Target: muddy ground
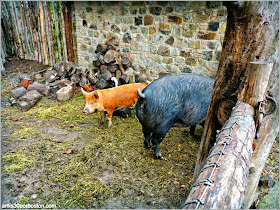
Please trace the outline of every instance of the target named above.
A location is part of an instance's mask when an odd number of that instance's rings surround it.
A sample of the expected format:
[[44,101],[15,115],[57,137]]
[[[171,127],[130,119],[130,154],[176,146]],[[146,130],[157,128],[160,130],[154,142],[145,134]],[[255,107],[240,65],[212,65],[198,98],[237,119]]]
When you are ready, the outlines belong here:
[[[31,109],[25,112],[9,104],[10,91],[19,85],[19,74],[24,73],[30,74],[48,68],[35,61],[17,60],[11,60],[5,64],[7,74],[1,78],[1,138],[2,142],[1,159],[1,166],[2,178],[1,182],[2,198],[2,204],[12,203],[27,204],[55,204],[57,208],[177,208],[185,201],[187,192],[191,184],[192,175],[200,142],[189,134],[189,128],[172,128],[161,145],[163,160],[154,159],[152,150],[144,148],[141,126],[134,114],[126,119],[114,116],[112,120],[113,126],[107,129],[107,121],[104,125],[100,124],[100,114],[83,115],[84,99],[82,93],[78,93],[69,101],[59,102],[53,97],[44,97]],[[271,174],[278,182],[279,144],[276,140],[264,174]],[[197,126],[196,134],[201,136],[203,131],[201,127]]]

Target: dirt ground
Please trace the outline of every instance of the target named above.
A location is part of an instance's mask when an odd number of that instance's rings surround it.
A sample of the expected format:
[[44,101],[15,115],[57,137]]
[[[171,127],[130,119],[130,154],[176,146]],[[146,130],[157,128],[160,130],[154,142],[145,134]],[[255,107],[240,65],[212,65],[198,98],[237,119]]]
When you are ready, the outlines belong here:
[[[78,93],[69,101],[59,102],[54,98],[43,97],[34,107],[27,111],[22,111],[16,106],[11,106],[9,102],[10,91],[19,85],[19,74],[24,73],[30,74],[48,68],[35,61],[17,60],[11,60],[5,64],[7,74],[1,78],[1,139],[2,143],[1,158],[1,167],[2,177],[1,182],[2,198],[2,204],[12,203],[27,204],[55,204],[57,208],[177,208],[185,201],[187,192],[190,186],[196,158],[200,142],[189,134],[189,128],[172,128],[160,146],[164,160],[158,160],[154,159],[152,150],[144,148],[141,126],[134,114],[128,118],[112,117],[112,128],[107,128],[107,124],[100,125],[100,114],[84,115],[82,111],[85,103],[82,93]],[[279,142],[276,140],[264,174],[270,174],[279,182]],[[201,127],[197,126],[196,134],[201,136],[203,131]]]

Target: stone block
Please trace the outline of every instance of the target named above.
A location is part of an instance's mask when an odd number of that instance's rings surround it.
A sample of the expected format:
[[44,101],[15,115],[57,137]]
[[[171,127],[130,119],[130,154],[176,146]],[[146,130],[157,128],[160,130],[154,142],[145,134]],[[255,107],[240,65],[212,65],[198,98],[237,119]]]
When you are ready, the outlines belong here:
[[211,40],[215,39],[217,34],[212,32],[208,33],[205,33],[201,31],[199,31],[198,36],[199,39]]
[[176,73],[180,73],[181,72],[179,67],[176,65],[168,65],[166,66],[167,72],[169,72],[175,74]]
[[157,51],[157,46],[153,45],[151,45],[150,49],[151,53],[156,53]]
[[136,15],[137,13],[137,9],[131,9],[130,13],[133,15]]
[[172,7],[166,7],[165,12],[168,13],[172,13],[174,10],[174,8]]
[[165,56],[169,56],[170,54],[170,50],[168,46],[161,46],[163,45],[159,46],[158,53],[160,55]]
[[131,50],[137,51],[141,50],[141,47],[139,43],[135,42],[133,42],[130,47],[131,47]]
[[139,14],[146,14],[146,8],[139,8]]
[[177,48],[173,47],[171,50],[171,55],[174,56],[179,56],[180,54],[180,50]]
[[191,43],[191,47],[195,49],[200,49],[201,48],[201,44],[199,40],[193,40]]
[[197,22],[206,21],[209,19],[210,12],[207,10],[197,10],[193,12],[193,21]]
[[120,28],[119,27],[115,25],[111,25],[111,31],[114,33],[120,33]]
[[132,38],[130,33],[125,33],[123,37],[123,42],[126,43],[131,43]]
[[185,13],[183,17],[184,19],[184,21],[190,21],[192,18],[192,14],[190,13]]
[[207,60],[211,60],[213,57],[213,52],[211,51],[204,51],[202,55],[202,59]]
[[149,45],[148,44],[144,44],[143,42],[142,47],[142,51],[147,52],[149,51]]
[[169,64],[173,63],[173,58],[171,57],[163,57],[163,58],[162,62],[166,64]]
[[201,66],[195,68],[195,72],[196,74],[205,75],[207,74],[207,69],[203,67],[199,67]]
[[190,57],[192,54],[192,50],[185,51],[183,50],[181,51],[180,52],[180,56],[185,57]]
[[85,37],[84,40],[85,44],[90,45],[91,45],[91,39],[89,37]]
[[164,34],[167,35],[169,35],[171,32],[171,26],[169,25],[170,24],[160,23],[159,27],[159,31]]
[[135,17],[135,25],[138,26],[143,24],[142,19],[142,17]]
[[144,34],[148,34],[149,32],[149,28],[147,27],[141,27],[141,33]]
[[175,37],[171,36],[166,40],[165,44],[166,43],[172,46],[174,42],[174,38]]
[[188,57],[190,58],[186,58],[185,61],[186,64],[192,66],[196,66],[197,64],[197,59],[196,58]]
[[81,50],[85,52],[86,50],[87,52],[87,45],[86,44],[82,44],[80,48]]
[[153,25],[154,21],[154,17],[150,15],[146,15],[144,18],[144,25]]
[[177,56],[175,59],[175,64],[178,65],[184,64],[185,60],[185,58],[179,57]]
[[208,30],[213,31],[217,31],[219,27],[219,22],[210,22],[209,25]]
[[208,48],[213,49],[215,49],[217,45],[217,41],[207,41],[207,44]]
[[184,73],[192,73],[192,68],[189,66],[183,66],[185,67],[181,68],[181,72]]
[[154,34],[156,32],[156,28],[154,27],[150,27],[149,30],[149,34]]
[[129,14],[129,12],[128,8],[124,7],[121,7],[120,9],[120,13],[118,13],[122,16]]
[[174,16],[169,16],[168,19],[169,22],[172,22],[177,24],[181,24],[183,21],[182,17]]
[[150,7],[150,13],[154,15],[160,15],[162,10],[162,8],[160,7]]

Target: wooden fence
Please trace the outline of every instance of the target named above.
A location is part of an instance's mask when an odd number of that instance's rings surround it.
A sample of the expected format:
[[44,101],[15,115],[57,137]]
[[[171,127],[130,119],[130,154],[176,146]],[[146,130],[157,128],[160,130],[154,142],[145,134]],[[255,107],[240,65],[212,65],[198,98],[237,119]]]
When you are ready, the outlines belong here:
[[2,48],[6,55],[7,56],[13,56],[24,59],[36,60],[50,66],[61,60],[74,62],[77,61],[77,45],[75,31],[74,7],[73,2],[47,1],[1,1],[1,34]]

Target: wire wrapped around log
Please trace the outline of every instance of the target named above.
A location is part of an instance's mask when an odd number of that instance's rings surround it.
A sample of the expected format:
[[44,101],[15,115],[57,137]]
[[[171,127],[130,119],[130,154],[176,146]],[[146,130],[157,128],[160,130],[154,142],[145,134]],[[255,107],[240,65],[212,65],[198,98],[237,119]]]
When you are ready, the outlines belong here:
[[253,118],[254,114],[254,108],[250,105],[239,101],[234,108],[230,118],[224,125],[217,137],[216,142],[212,149],[211,149],[202,169],[201,169],[195,184],[191,186],[188,194],[187,201],[179,207],[193,209],[203,208],[208,209],[212,208],[221,209],[241,209],[244,202],[246,185],[249,172],[249,163],[253,152],[252,148],[255,132],[255,123]]

